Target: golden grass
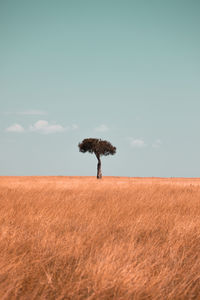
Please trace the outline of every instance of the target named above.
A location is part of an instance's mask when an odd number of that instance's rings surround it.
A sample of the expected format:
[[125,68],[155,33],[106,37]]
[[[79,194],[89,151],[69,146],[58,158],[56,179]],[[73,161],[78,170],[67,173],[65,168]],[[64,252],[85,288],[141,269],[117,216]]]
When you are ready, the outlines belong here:
[[91,177],[0,177],[0,299],[25,299],[29,300],[38,299],[119,299],[123,300],[134,299],[200,299],[200,179],[184,179],[136,178],[104,177],[101,181]]

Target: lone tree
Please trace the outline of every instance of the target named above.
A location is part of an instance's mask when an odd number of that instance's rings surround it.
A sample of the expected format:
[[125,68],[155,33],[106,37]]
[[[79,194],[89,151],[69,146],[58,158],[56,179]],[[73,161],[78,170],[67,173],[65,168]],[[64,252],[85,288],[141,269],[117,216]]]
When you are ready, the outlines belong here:
[[103,155],[106,156],[110,155],[114,155],[116,152],[116,147],[112,146],[113,145],[109,142],[104,140],[92,138],[86,138],[88,139],[84,139],[81,143],[78,144],[79,150],[79,151],[83,153],[88,152],[92,154],[93,153],[95,154],[98,161],[97,168],[97,179],[101,179],[102,178],[101,165],[101,161],[100,157]]

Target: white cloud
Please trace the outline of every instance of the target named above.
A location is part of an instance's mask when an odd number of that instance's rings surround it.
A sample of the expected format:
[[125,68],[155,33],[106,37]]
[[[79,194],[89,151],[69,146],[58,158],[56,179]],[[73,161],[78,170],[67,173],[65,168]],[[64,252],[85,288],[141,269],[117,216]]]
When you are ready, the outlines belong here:
[[73,124],[71,127],[72,130],[77,130],[79,128],[77,124]]
[[10,127],[6,128],[6,131],[9,132],[21,133],[25,131],[23,127],[19,124],[16,123],[16,124],[11,125]]
[[11,112],[6,112],[3,114],[8,114],[23,115],[47,115],[47,112],[38,110],[27,110],[27,111]]
[[131,147],[136,148],[144,148],[146,145],[143,139],[138,139],[130,138],[129,141],[130,139],[130,143]]
[[162,142],[160,139],[157,139],[152,145],[153,148],[159,148],[161,146]]
[[55,133],[59,132],[63,132],[69,129],[67,128],[66,128],[59,124],[49,124],[49,122],[45,120],[40,120],[35,123],[35,124],[30,126],[30,131],[33,131],[45,134]]
[[109,129],[105,124],[101,124],[101,125],[95,128],[95,131],[100,132],[105,132],[109,130]]
[[[29,125],[28,131],[31,132],[36,132],[44,134],[49,134],[54,133],[63,132],[71,130],[76,130],[79,128],[77,124],[73,124],[70,126],[65,127],[61,125],[56,123],[52,123],[52,124],[45,120],[38,120],[37,122],[30,126]],[[10,132],[16,132],[18,133],[25,132],[25,131],[24,127],[19,124],[15,123],[17,124],[14,124],[5,129],[5,131]]]

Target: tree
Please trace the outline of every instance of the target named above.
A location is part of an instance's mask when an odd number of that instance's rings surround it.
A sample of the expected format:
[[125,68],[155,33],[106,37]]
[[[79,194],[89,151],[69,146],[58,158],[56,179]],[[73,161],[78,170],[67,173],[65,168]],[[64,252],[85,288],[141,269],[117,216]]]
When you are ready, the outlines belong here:
[[94,153],[95,154],[98,161],[97,168],[97,179],[101,179],[102,178],[101,165],[101,161],[100,157],[103,155],[106,156],[110,155],[114,155],[116,152],[116,147],[115,147],[109,142],[104,140],[92,138],[86,138],[88,139],[84,139],[81,143],[78,144],[79,150],[79,151],[83,153],[88,152],[92,154]]

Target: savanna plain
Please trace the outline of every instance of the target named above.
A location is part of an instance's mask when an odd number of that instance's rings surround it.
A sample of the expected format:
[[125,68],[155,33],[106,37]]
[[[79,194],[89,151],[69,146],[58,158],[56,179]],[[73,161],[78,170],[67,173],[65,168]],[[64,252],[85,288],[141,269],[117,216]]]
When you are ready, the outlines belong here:
[[168,178],[141,178],[105,177],[101,180],[91,177],[0,177],[0,300],[25,299],[59,299],[73,299],[77,300],[86,299],[119,299],[123,300],[136,299],[200,299],[200,179]]

